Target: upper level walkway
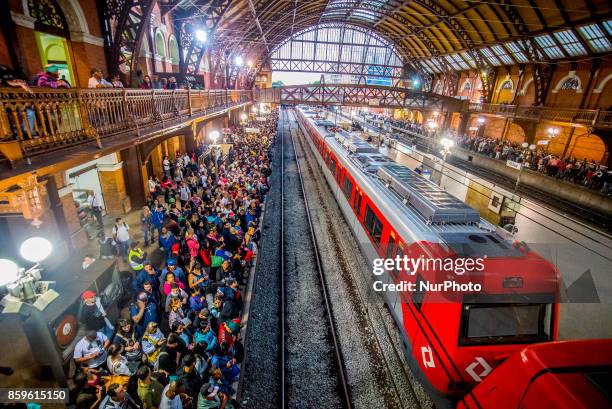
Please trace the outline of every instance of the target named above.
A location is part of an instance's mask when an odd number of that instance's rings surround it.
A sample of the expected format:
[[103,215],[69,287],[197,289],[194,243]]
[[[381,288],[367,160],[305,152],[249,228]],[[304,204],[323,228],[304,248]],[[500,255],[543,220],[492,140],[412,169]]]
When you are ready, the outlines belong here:
[[90,160],[96,154],[115,151],[125,147],[188,125],[194,119],[211,117],[223,114],[230,110],[252,102],[252,92],[248,90],[152,90],[130,89],[55,89],[33,88],[31,93],[19,88],[1,88],[0,93],[0,162],[2,179],[21,172],[30,171],[64,160],[68,156],[76,154],[88,155]]
[[431,92],[422,92],[407,88],[403,88],[367,85],[341,84],[312,84],[308,85],[281,86],[277,88],[254,90],[254,97],[257,101],[280,104],[300,104],[330,106],[365,106],[385,108],[410,109],[429,111],[472,113],[476,114],[480,113],[494,115],[507,118],[512,118],[536,121],[550,121],[577,124],[603,129],[612,127],[612,111],[568,108],[554,108],[539,106],[523,106],[500,104],[485,104],[471,103],[466,100],[442,95]]

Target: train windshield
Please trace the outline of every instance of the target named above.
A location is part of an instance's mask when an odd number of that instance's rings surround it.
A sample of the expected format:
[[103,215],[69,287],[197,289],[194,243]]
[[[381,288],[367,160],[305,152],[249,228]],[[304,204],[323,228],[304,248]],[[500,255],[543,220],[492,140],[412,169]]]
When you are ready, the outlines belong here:
[[521,303],[485,304],[474,303],[476,304],[464,304],[461,319],[461,326],[460,345],[471,345],[538,342],[551,340],[552,328],[552,303]]

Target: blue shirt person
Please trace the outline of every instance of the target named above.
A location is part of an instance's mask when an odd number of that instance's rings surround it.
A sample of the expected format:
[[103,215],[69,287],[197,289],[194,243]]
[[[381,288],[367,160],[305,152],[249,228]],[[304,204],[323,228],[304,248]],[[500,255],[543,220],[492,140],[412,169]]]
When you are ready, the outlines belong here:
[[147,326],[151,322],[159,323],[158,314],[158,307],[152,298],[148,296],[145,292],[140,292],[135,303],[130,304],[130,316],[135,324],[135,330],[139,338],[142,337]]

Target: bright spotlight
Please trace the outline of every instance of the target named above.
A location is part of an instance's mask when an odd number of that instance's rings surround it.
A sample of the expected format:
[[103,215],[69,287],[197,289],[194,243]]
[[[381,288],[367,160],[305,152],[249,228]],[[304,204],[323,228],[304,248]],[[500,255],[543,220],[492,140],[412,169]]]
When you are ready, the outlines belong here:
[[244,61],[242,57],[240,56],[236,56],[234,60],[236,66],[241,67],[244,63]]
[[204,43],[202,42],[206,42],[207,38],[207,34],[206,31],[199,29],[195,31],[195,36],[198,41]]
[[446,149],[449,149],[454,146],[454,141],[451,139],[446,138],[442,138],[440,142],[442,146]]
[[248,66],[251,67],[253,66],[253,61],[249,60],[247,63]]
[[418,87],[420,83],[419,79],[418,78],[414,78],[412,81],[413,88],[414,87]]
[[52,246],[50,242],[46,239],[41,237],[33,237],[24,241],[20,247],[20,253],[23,258],[31,262],[38,263],[45,259],[50,255],[52,250]]
[[14,281],[18,278],[19,269],[16,263],[10,260],[4,259],[0,259],[0,287],[10,283]]
[[216,131],[210,131],[209,136],[210,138],[213,143],[214,145],[220,136],[219,131],[214,130]]
[[248,117],[247,114],[243,113],[240,115],[240,119],[243,121],[246,121]]

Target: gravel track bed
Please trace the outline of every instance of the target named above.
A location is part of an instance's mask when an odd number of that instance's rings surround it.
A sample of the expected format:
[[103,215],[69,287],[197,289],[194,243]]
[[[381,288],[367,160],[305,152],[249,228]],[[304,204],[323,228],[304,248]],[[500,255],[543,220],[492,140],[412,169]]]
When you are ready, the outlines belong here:
[[262,232],[261,247],[259,248],[255,280],[252,292],[251,309],[245,341],[245,361],[242,367],[242,391],[241,400],[246,408],[258,409],[279,408],[279,395],[280,369],[279,365],[280,331],[280,300],[279,295],[280,279],[280,250],[281,232],[279,220],[281,208],[280,171],[281,161],[280,132],[277,132],[272,163],[272,174],[270,178],[270,190],[266,198],[264,221]]
[[[338,392],[338,383],[335,360],[329,334],[329,328],[323,304],[322,297],[305,208],[288,126],[281,113],[273,157],[273,173],[270,180],[271,189],[267,197],[261,245],[259,253],[246,338],[246,357],[243,366],[241,400],[245,408],[280,408],[279,388],[282,383],[279,364],[281,342],[280,337],[280,280],[281,240],[285,240],[286,322],[286,395],[289,408],[341,408],[342,404]],[[285,143],[284,150],[285,170],[282,175],[284,179],[285,233],[281,232],[280,220],[281,210],[281,143]],[[282,125],[286,125],[285,137],[281,139]]]
[[284,231],[286,304],[286,394],[289,408],[341,408],[342,404],[338,392],[338,381],[335,358],[329,330],[329,325],[323,302],[323,296],[315,258],[315,248],[310,236],[310,231],[294,153],[288,125],[284,134],[285,185],[284,200],[285,233]]
[[344,357],[351,394],[355,408],[429,408],[433,406],[426,393],[410,372],[403,353],[397,327],[381,298],[370,291],[372,280],[370,264],[360,250],[357,242],[345,221],[341,211],[308,144],[294,122],[296,137],[296,147],[302,166],[304,181],[314,226],[320,247],[324,269],[327,279],[340,342]]

